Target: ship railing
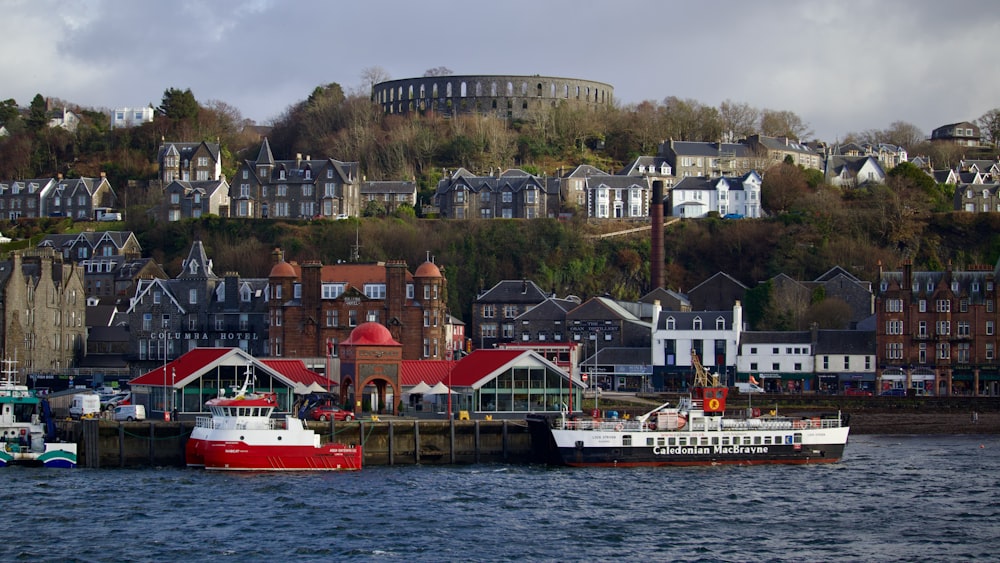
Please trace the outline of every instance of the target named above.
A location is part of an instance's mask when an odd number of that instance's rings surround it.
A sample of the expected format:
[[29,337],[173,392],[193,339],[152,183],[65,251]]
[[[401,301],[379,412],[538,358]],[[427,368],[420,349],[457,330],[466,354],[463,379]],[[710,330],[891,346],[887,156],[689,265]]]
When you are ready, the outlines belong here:
[[558,418],[555,423],[560,429],[575,430],[612,431],[644,431],[649,429],[648,425],[636,420],[624,419],[584,418],[575,420]]
[[760,418],[736,419],[724,419],[722,425],[723,429],[742,430],[760,430],[791,429],[795,430],[806,429],[838,428],[842,426],[840,418],[825,418],[813,417],[809,418],[789,417],[758,417]]
[[197,416],[195,423],[196,427],[211,429],[225,429],[229,428],[236,429],[266,429],[271,430],[282,429],[286,429],[286,421],[282,419],[269,419],[265,422],[256,418],[246,419],[237,419],[235,422],[231,419],[221,419],[210,416]]

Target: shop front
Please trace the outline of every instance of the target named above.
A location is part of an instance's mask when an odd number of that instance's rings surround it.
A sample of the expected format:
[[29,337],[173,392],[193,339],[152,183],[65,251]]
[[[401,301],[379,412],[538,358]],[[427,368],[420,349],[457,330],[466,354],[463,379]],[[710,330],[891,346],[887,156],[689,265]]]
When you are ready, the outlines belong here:
[[838,381],[839,385],[838,392],[843,393],[852,393],[856,392],[865,393],[875,393],[875,373],[843,373],[838,375]]

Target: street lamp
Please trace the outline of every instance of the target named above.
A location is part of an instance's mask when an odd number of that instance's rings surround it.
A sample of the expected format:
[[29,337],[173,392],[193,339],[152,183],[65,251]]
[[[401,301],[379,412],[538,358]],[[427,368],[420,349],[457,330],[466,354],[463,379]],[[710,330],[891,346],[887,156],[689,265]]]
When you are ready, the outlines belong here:
[[448,419],[451,420],[452,418],[452,351],[448,349],[447,353],[448,367],[448,380],[447,403],[447,407]]
[[[167,401],[167,372],[166,368],[167,362],[167,356],[169,340],[169,332],[164,330],[160,333],[163,344],[163,367],[162,365],[164,383],[163,390],[163,398],[164,420],[170,420],[170,415],[173,405],[173,379],[172,377],[170,404],[168,408]],[[175,368],[171,368],[174,373],[175,378]]]

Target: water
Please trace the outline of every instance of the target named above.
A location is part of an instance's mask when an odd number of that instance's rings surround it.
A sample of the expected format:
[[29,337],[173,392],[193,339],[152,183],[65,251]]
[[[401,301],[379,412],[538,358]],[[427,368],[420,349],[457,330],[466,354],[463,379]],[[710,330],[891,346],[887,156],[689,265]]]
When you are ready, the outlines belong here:
[[0,561],[321,561],[600,561],[626,558],[638,561],[843,561],[996,560],[1000,534],[1000,437],[939,437],[853,436],[841,463],[835,465],[630,469],[579,469],[497,465],[446,467],[372,467],[356,473],[228,474],[182,469],[102,470],[51,470],[11,467],[0,472],[8,490],[0,518],[6,536],[0,544]]

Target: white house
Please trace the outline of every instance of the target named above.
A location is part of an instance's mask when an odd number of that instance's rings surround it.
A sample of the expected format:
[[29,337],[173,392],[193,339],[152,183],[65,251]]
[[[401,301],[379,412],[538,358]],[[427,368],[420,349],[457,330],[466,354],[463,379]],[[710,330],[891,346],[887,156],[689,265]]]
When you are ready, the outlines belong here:
[[748,331],[742,333],[740,341],[737,368],[737,380],[748,381],[751,377],[758,381],[766,390],[775,391],[780,387],[783,391],[794,391],[809,390],[814,377],[813,335],[810,331]]
[[698,356],[700,361],[705,368],[720,375],[720,383],[733,384],[732,375],[737,365],[738,347],[743,328],[742,304],[737,301],[731,311],[682,311],[662,310],[658,301],[654,303],[651,365],[654,372],[664,378],[663,387],[677,387],[669,383],[671,379],[682,378],[693,371],[691,355],[692,349]]
[[871,156],[860,156],[856,157],[844,156],[830,156],[826,158],[825,169],[825,178],[829,184],[842,187],[855,187],[867,184],[881,184],[885,182],[886,173],[875,157]]
[[122,108],[117,108],[111,112],[111,129],[118,128],[134,127],[144,123],[153,122],[155,113],[154,107],[148,107],[130,108],[126,107]]
[[760,195],[761,177],[753,170],[740,177],[720,177],[716,178],[700,177],[686,177],[676,184],[670,193],[671,207],[671,216],[687,218],[698,218],[707,216],[709,212],[717,212],[720,216],[735,215],[750,218],[760,218]]

